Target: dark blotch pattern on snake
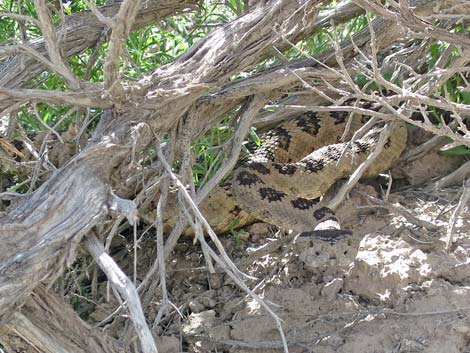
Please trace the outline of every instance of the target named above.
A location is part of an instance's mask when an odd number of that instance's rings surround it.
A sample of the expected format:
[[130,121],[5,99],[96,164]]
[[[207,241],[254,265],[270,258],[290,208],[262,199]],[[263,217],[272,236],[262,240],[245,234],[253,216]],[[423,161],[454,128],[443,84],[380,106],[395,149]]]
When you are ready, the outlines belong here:
[[[349,176],[367,157],[376,145],[381,128],[374,128],[362,138],[349,144],[338,143],[345,129],[349,114],[345,112],[319,113],[307,112],[278,126],[261,137],[262,145],[244,162],[235,169],[230,187],[217,187],[199,207],[216,232],[222,233],[249,223],[259,219],[286,229],[291,229],[301,232],[311,232],[320,222],[334,220],[334,213],[318,200],[337,180]],[[406,144],[407,133],[404,124],[397,123],[394,127],[383,151],[366,172],[364,177],[373,176],[387,169],[398,159]],[[367,120],[362,116],[357,116],[351,121],[349,138]]]
[[[337,180],[348,176],[365,160],[376,145],[382,128],[378,127],[371,130],[363,137],[348,145],[344,143],[336,143],[343,133],[349,114],[345,112],[335,112],[324,114],[308,112],[275,128],[262,137],[263,146],[249,157],[248,161],[235,170],[232,182],[233,195],[237,204],[244,210],[258,218],[286,229],[291,229],[302,232],[313,230],[320,222],[334,218],[334,212],[321,203],[318,198],[326,192]],[[400,123],[396,123],[382,153],[365,173],[365,177],[375,175],[388,168],[400,155],[406,145],[406,127]],[[353,133],[361,125],[361,117],[355,117],[350,127]],[[247,171],[253,174],[251,184],[240,182]]]

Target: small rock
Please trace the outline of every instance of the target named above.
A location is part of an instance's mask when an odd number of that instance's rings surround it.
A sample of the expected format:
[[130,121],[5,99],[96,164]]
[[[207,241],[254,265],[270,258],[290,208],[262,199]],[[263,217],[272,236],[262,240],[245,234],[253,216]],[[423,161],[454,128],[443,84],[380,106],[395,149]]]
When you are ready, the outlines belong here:
[[216,301],[214,299],[207,297],[203,297],[199,299],[199,300],[204,307],[207,308],[214,308],[216,305]]
[[214,327],[209,330],[209,334],[212,339],[218,341],[230,339],[230,333],[231,329],[229,325],[225,324],[221,324]]
[[321,295],[325,297],[330,301],[334,300],[336,296],[340,291],[343,287],[343,279],[339,278],[335,278],[328,283],[323,287],[321,291]]
[[255,223],[247,228],[248,232],[251,234],[251,238],[252,242],[258,242],[263,239],[266,239],[270,234],[270,225],[266,223]]
[[173,336],[161,336],[156,338],[158,350],[161,352],[170,353],[177,353],[181,351],[180,348],[180,341],[177,337]]
[[210,274],[209,279],[209,288],[214,289],[221,289],[224,283],[224,274],[222,273],[213,273],[215,274]]
[[189,309],[194,313],[199,313],[205,310],[205,306],[196,299],[189,301]]
[[198,313],[192,313],[185,322],[182,326],[182,332],[186,335],[195,335],[201,333],[208,328],[215,326],[216,318],[216,311],[212,310],[202,312]]

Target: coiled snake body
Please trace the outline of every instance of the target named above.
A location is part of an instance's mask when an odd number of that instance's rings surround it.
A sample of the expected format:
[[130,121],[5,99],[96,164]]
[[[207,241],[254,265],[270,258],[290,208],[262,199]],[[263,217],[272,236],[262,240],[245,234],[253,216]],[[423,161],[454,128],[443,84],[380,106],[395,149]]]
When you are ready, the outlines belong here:
[[[376,146],[381,128],[376,128],[368,132],[364,137],[349,144],[338,142],[345,129],[348,116],[346,112],[319,113],[307,112],[271,130],[262,137],[262,144],[248,160],[234,171],[230,187],[219,188],[208,197],[201,207],[203,213],[217,232],[223,232],[248,223],[255,219],[259,219],[283,228],[303,232],[313,230],[319,223],[334,217],[334,213],[319,201],[319,197],[325,193],[336,181],[349,175],[362,163]],[[406,145],[407,133],[406,126],[402,123],[396,123],[380,155],[367,170],[364,177],[376,175],[390,167],[398,158]],[[352,133],[361,126],[363,118],[355,116],[349,125]]]

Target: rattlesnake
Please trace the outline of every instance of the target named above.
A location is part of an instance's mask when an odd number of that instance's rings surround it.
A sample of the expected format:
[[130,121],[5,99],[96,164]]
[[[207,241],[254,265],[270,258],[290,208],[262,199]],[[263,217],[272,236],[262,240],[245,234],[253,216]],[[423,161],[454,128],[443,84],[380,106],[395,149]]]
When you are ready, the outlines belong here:
[[[261,137],[262,147],[258,148],[242,165],[235,169],[231,183],[213,192],[201,206],[201,210],[217,232],[223,232],[234,226],[240,226],[259,219],[286,229],[292,229],[300,232],[311,231],[321,222],[334,218],[334,213],[322,203],[319,199],[336,181],[351,174],[376,146],[381,127],[374,128],[363,137],[349,144],[338,142],[345,129],[349,114],[345,112],[317,113],[307,112],[274,128]],[[402,123],[395,123],[382,152],[363,176],[373,176],[389,168],[399,157],[406,145],[407,133],[406,126]],[[351,120],[350,131],[354,133],[363,123],[366,117],[355,117]]]
[[[336,181],[349,175],[363,162],[376,145],[381,127],[374,128],[362,138],[348,144],[338,142],[345,129],[349,114],[345,112],[317,113],[307,112],[283,123],[261,136],[262,145],[234,170],[231,182],[216,188],[200,206],[202,212],[217,233],[222,233],[253,222],[259,219],[286,229],[291,229],[301,232],[311,232],[321,222],[334,219],[334,213],[322,203],[319,199]],[[380,155],[365,173],[364,177],[375,175],[389,168],[402,152],[406,144],[407,132],[404,123],[396,123]],[[65,150],[62,144],[58,144],[49,151],[49,160],[62,164],[56,155],[60,157]],[[362,125],[367,118],[357,116],[350,119],[349,136]],[[174,225],[177,205],[170,205],[167,217],[169,226]],[[0,147],[14,155],[18,155],[17,150],[9,151],[15,146],[3,146],[0,138]],[[67,142],[70,129],[62,138]]]

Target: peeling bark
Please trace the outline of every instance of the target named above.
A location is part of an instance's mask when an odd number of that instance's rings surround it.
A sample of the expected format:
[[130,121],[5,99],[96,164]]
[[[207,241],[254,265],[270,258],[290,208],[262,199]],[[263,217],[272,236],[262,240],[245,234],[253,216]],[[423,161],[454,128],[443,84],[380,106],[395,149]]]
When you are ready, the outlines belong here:
[[72,263],[75,257],[77,246],[90,229],[109,214],[110,189],[108,182],[109,173],[115,162],[128,150],[111,145],[92,148],[70,161],[64,168],[59,170],[29,197],[23,197],[11,209],[7,216],[0,219],[0,233],[5,248],[0,257],[0,321],[5,322],[16,311],[15,306],[21,306],[25,299],[40,282],[55,277],[62,272],[64,268]]
[[8,325],[3,328],[8,331],[10,338],[5,341],[13,340],[16,336],[26,339],[30,347],[35,347],[39,352],[50,353],[65,352],[86,353],[90,352],[101,353],[111,353],[122,352],[124,347],[115,340],[98,332],[88,325],[83,322],[74,310],[52,291],[47,289],[40,285],[27,300],[21,311],[16,313]]

